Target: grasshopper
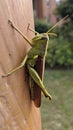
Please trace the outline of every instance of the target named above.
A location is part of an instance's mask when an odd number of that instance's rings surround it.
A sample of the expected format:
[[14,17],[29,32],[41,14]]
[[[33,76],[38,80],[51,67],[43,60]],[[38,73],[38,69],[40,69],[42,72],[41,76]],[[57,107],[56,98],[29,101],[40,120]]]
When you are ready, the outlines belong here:
[[[40,107],[41,101],[41,90],[45,96],[46,97],[47,97],[51,100],[52,98],[48,91],[46,89],[43,83],[42,79],[43,63],[43,59],[45,59],[47,52],[48,45],[49,41],[49,37],[50,35],[57,36],[55,33],[51,33],[52,30],[61,22],[65,20],[68,16],[65,16],[63,19],[58,22],[51,28],[45,33],[42,33],[40,34],[35,31],[29,27],[29,30],[35,32],[37,35],[30,41],[16,26],[12,23],[13,22],[9,20],[9,22],[12,28],[16,30],[28,43],[31,47],[31,48],[28,52],[19,66],[13,69],[7,73],[3,75],[2,76],[2,77],[6,77],[11,75],[15,72],[19,70],[26,65],[28,70],[28,72],[31,78],[31,96],[34,101],[36,106],[39,107]],[[39,67],[40,65],[40,69]]]

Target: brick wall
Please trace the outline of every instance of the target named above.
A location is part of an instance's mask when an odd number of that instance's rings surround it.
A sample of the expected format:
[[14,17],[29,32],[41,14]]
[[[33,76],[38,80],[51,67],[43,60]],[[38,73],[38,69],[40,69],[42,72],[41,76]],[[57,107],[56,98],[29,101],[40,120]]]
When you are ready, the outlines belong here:
[[[56,0],[33,0],[34,2],[35,9],[34,10],[35,14],[35,18],[43,19],[49,21],[53,24],[56,23],[57,19],[56,21],[56,16],[52,13],[54,13],[54,9],[56,8],[57,4],[56,5]],[[62,0],[62,1],[63,1],[64,0]]]

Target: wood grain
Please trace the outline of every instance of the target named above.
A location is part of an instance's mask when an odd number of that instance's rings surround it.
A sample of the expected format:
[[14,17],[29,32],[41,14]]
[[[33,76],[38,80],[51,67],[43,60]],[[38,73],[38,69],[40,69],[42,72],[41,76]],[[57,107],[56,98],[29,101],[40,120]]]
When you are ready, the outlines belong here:
[[34,27],[33,17],[32,0],[0,0],[0,130],[41,130],[41,124],[40,113],[40,109],[36,108],[33,102],[32,100],[31,102],[30,95],[29,86],[25,79],[25,73],[24,68],[22,69],[10,76],[5,78],[2,78],[2,74],[6,73],[7,72],[20,64],[30,47],[26,41],[14,30],[11,27],[8,23],[8,19],[10,19],[30,40],[34,35],[34,34],[28,30],[27,31],[28,23],[30,23],[31,27]]

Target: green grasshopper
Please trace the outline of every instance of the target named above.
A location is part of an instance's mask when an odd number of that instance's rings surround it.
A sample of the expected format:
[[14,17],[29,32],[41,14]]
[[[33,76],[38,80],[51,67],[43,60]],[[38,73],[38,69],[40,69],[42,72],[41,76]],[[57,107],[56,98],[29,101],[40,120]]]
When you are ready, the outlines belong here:
[[[49,42],[49,37],[50,35],[57,36],[55,33],[51,33],[52,30],[61,22],[64,21],[69,16],[64,17],[63,19],[56,23],[54,26],[47,31],[46,33],[41,33],[40,35],[39,33],[35,32],[37,35],[31,41],[9,20],[9,22],[12,28],[15,29],[28,42],[28,44],[30,44],[31,48],[28,52],[19,66],[15,68],[8,72],[7,74],[5,74],[2,77],[6,77],[9,76],[15,72],[19,70],[26,65],[27,66],[28,72],[31,78],[31,95],[32,95],[32,99],[35,96],[34,93],[38,94],[38,89],[36,89],[36,90],[34,89],[36,87],[34,86],[33,81],[36,83],[37,86],[38,86],[38,88],[40,88],[40,90],[42,90],[43,93],[44,93],[45,97],[48,97],[51,100],[52,98],[48,91],[46,89],[41,78],[40,77],[42,77],[41,75],[39,76],[39,75],[37,71],[38,71],[37,68],[35,67],[36,65],[37,60],[38,60],[38,62],[39,62],[43,64],[43,62],[42,61],[43,61],[43,59],[45,59],[47,53],[48,43]],[[40,103],[37,101],[36,106],[38,106],[39,107],[40,106]],[[31,28],[28,29],[34,32],[34,30],[32,30]],[[32,91],[35,90],[36,92]],[[38,98],[41,98],[38,96]],[[41,71],[43,71],[42,69]],[[40,101],[40,99],[38,99]],[[38,59],[39,59],[39,60]],[[41,60],[42,59],[42,60]],[[41,68],[40,68],[41,69]],[[42,74],[42,73],[41,73]],[[37,91],[36,91],[37,90]]]

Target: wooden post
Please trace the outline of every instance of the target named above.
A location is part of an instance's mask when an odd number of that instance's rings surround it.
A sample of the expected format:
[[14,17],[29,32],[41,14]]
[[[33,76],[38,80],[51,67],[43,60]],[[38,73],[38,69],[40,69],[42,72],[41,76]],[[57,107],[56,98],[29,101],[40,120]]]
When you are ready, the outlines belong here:
[[40,109],[35,107],[35,106],[32,100],[31,102],[30,95],[29,86],[26,80],[24,69],[25,68],[22,69],[10,76],[5,78],[2,78],[2,74],[6,73],[7,72],[15,67],[19,65],[25,56],[30,47],[26,41],[14,30],[11,27],[8,22],[8,19],[12,21],[30,40],[34,36],[33,32],[31,32],[28,30],[27,29],[29,22],[32,28],[34,27],[33,19],[33,15],[32,0],[0,0],[0,130],[41,130],[41,124],[40,113]]

